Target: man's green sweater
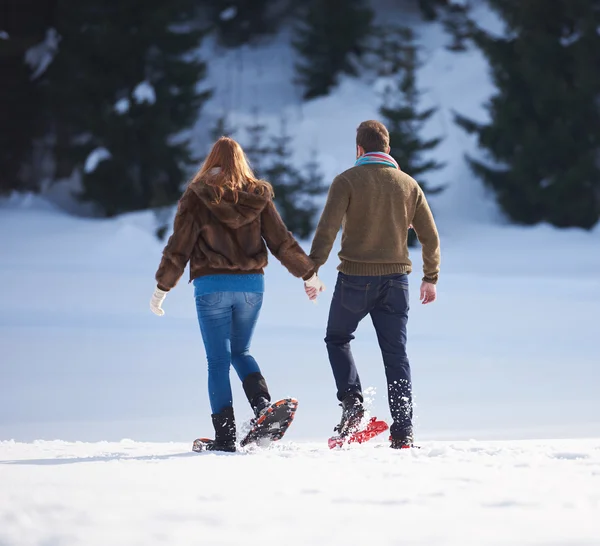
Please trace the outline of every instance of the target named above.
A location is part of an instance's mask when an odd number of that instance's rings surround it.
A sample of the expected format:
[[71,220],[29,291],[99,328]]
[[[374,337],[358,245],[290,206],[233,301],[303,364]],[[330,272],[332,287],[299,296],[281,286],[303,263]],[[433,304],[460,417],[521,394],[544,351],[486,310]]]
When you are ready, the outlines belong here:
[[336,177],[330,188],[326,204],[316,231],[310,255],[318,270],[327,260],[340,227],[343,226],[339,271],[348,275],[377,276],[412,272],[412,265],[409,256],[407,241],[409,226],[413,227],[422,246],[424,280],[433,284],[437,283],[440,264],[440,242],[434,219],[423,192],[415,180],[400,170],[385,165],[372,164],[353,167]]

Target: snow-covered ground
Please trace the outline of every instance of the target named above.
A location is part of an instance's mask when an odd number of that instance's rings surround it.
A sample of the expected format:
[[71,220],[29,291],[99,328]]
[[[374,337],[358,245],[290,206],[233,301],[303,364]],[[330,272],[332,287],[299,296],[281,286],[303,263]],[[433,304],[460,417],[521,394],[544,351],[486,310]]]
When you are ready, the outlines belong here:
[[[275,397],[295,396],[300,403],[296,419],[282,442],[269,448],[230,455],[190,453],[193,438],[212,434],[206,384],[206,362],[187,274],[167,298],[164,317],[153,316],[148,305],[163,244],[153,237],[155,222],[150,212],[106,220],[71,217],[43,199],[24,196],[0,202],[0,546],[138,545],[206,543],[212,545],[253,544],[283,540],[297,544],[499,545],[594,546],[600,543],[600,431],[598,317],[600,306],[600,227],[591,232],[507,226],[466,166],[463,154],[475,152],[473,140],[451,124],[451,110],[483,119],[483,102],[491,91],[484,61],[474,52],[456,56],[440,48],[444,40],[434,27],[422,27],[428,64],[421,71],[426,103],[440,108],[426,131],[446,137],[438,155],[448,168],[430,177],[432,184],[448,183],[448,190],[431,200],[443,241],[439,300],[429,307],[418,304],[421,257],[414,251],[408,345],[414,377],[416,438],[422,450],[391,452],[384,439],[335,453],[325,443],[340,415],[323,340],[329,303],[336,275],[336,247],[321,275],[328,288],[316,307],[307,302],[301,285],[273,259],[266,273],[267,293],[253,349]],[[355,128],[361,120],[376,117],[378,82],[343,79],[335,94],[300,106],[291,85],[290,52],[281,41],[212,58],[211,77],[223,87],[206,110],[215,116],[228,112],[237,124],[252,119],[252,108],[268,110],[274,128],[283,112],[293,125],[299,162],[316,148],[328,179],[353,163]],[[388,420],[383,367],[373,328],[367,320],[359,327],[354,349],[372,414]],[[251,416],[236,377],[232,376],[239,430]],[[196,132],[208,131],[206,118]]]
[[[165,317],[153,316],[148,305],[163,244],[153,237],[151,213],[134,214],[111,220],[94,220],[71,217],[34,198],[28,203],[9,202],[0,207],[0,286],[4,287],[0,323],[1,367],[0,438],[26,441],[49,439],[92,441],[109,440],[188,441],[211,430],[206,390],[205,355],[195,315],[192,286],[187,283],[187,274],[165,300]],[[600,405],[596,394],[600,372],[596,321],[599,307],[600,231],[558,230],[543,226],[529,229],[482,225],[442,239],[442,268],[438,301],[426,307],[418,303],[421,257],[413,253],[415,272],[411,277],[411,312],[409,322],[409,348],[414,377],[418,439],[498,439],[600,436]],[[336,248],[321,274],[328,288],[317,307],[308,303],[300,283],[273,259],[267,270],[265,303],[254,342],[254,351],[276,397],[295,396],[301,403],[289,440],[326,438],[340,415],[323,340],[329,303],[336,275]],[[365,387],[373,387],[371,410],[380,417],[388,416],[381,358],[372,326],[367,320],[360,326],[354,348]],[[251,417],[238,381],[233,382],[240,421]]]
[[211,546],[277,544],[313,545],[492,546],[596,546],[600,540],[600,440],[502,442],[425,442],[421,450],[394,452],[379,443],[333,453],[320,444],[287,442],[261,451],[232,454],[190,454],[188,443],[92,443],[38,442],[31,444],[0,442],[0,544],[8,546],[54,545],[59,546],[139,546],[203,544]]
[[[427,307],[418,304],[420,258],[414,255],[416,273],[411,278],[410,350],[416,398],[416,436],[422,450],[395,452],[387,447],[385,435],[363,446],[332,453],[325,443],[339,417],[334,385],[322,340],[337,261],[334,254],[321,274],[329,289],[316,307],[306,301],[301,284],[273,260],[267,271],[267,294],[253,349],[275,397],[294,396],[301,402],[294,424],[281,442],[264,449],[224,455],[190,453],[192,439],[211,434],[204,351],[194,312],[193,293],[185,278],[167,297],[164,317],[155,317],[147,307],[162,246],[152,235],[152,215],[144,213],[107,221],[73,218],[34,198],[7,202],[0,206],[0,282],[3,289],[0,325],[0,546],[186,545],[198,540],[210,545],[257,544],[277,540],[309,545],[515,545],[594,546],[600,543],[600,421],[597,319],[599,305],[600,232],[560,231],[544,227],[528,229],[483,225],[443,239],[443,264],[438,301]],[[388,419],[383,369],[372,326],[365,320],[353,345],[373,414]],[[233,376],[235,409],[240,430],[251,415],[237,379]]]

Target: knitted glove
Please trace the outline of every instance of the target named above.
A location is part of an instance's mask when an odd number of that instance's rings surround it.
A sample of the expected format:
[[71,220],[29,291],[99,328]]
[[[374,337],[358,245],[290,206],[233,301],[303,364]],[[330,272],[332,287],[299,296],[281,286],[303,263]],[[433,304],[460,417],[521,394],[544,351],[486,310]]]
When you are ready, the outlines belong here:
[[162,290],[157,287],[154,292],[151,299],[150,303],[150,307],[153,313],[159,316],[164,316],[164,311],[161,306],[167,294],[168,293]]
[[[312,277],[304,282],[305,286],[305,290],[310,299],[316,303],[316,295],[321,292],[325,290],[325,286],[323,282],[319,278],[315,272]],[[311,292],[315,293],[314,292],[316,289],[316,294],[314,298],[311,298]]]

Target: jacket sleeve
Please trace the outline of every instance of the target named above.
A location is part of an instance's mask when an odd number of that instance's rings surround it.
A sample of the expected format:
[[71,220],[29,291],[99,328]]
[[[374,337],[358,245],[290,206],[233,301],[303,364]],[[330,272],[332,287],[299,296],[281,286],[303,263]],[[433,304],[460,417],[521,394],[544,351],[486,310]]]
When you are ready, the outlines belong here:
[[175,287],[183,274],[199,236],[200,230],[199,226],[190,208],[190,201],[193,197],[189,193],[185,193],[179,201],[177,212],[174,221],[174,229],[163,251],[163,256],[155,276],[158,288],[162,290],[167,291]]
[[315,262],[317,270],[326,262],[328,258],[348,208],[350,200],[350,194],[348,184],[345,178],[341,176],[337,176],[333,181],[329,190],[327,200],[315,233],[310,254],[311,259]]
[[423,268],[424,276],[422,280],[434,284],[438,283],[438,277],[440,269],[440,242],[438,233],[433,216],[422,189],[418,187],[418,192],[415,213],[412,222],[413,227],[422,246]]
[[314,271],[314,264],[297,242],[285,225],[273,201],[269,201],[261,215],[261,234],[271,252],[291,274],[298,278],[308,279]]

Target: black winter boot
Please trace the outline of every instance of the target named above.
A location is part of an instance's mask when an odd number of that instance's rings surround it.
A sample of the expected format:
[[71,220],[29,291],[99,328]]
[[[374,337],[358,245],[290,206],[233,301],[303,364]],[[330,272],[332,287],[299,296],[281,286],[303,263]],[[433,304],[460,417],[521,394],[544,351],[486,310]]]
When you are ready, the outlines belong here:
[[217,414],[213,414],[211,415],[215,432],[215,439],[213,443],[207,445],[206,449],[212,451],[236,452],[236,428],[233,407],[227,407]]
[[254,412],[256,419],[270,406],[271,399],[265,379],[260,372],[255,372],[246,377],[243,382],[243,388],[249,402]]
[[341,407],[343,408],[341,421],[333,430],[338,433],[339,436],[346,436],[357,431],[364,416],[364,409],[362,400],[359,394],[352,393],[342,400]]
[[390,436],[390,447],[393,449],[402,449],[414,447],[413,444],[414,439],[412,429],[407,429],[403,434]]

